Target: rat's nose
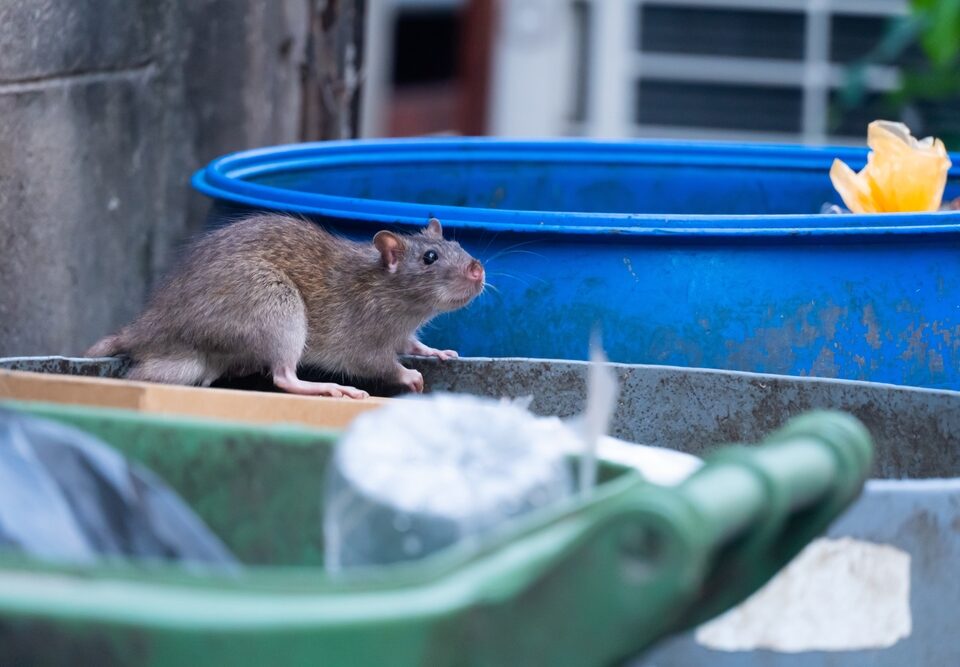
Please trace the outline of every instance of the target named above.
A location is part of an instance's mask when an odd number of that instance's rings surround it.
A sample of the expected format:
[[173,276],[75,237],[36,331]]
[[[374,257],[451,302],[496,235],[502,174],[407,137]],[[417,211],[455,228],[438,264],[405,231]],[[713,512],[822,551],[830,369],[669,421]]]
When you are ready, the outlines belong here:
[[467,269],[467,277],[472,280],[478,282],[482,282],[484,278],[484,270],[482,265],[478,260],[474,259],[469,265]]

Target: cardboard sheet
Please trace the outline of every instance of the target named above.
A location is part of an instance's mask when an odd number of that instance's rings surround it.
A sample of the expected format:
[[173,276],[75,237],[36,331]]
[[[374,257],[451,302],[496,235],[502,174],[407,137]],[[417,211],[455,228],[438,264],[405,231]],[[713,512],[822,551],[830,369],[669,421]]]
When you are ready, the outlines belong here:
[[250,423],[290,423],[323,428],[342,429],[361,413],[386,404],[391,399],[373,398],[361,400],[293,395],[264,392],[177,386],[105,378],[0,370],[0,399],[48,402],[125,409],[148,413],[221,419]]

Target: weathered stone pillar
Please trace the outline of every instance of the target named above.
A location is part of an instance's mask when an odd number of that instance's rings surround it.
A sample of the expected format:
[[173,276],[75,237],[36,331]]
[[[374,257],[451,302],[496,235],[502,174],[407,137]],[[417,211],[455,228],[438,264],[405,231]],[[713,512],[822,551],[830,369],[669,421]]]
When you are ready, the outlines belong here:
[[319,68],[308,48],[322,1],[303,0],[0,0],[0,355],[77,354],[103,334],[128,320],[142,305],[152,283],[168,265],[178,244],[201,224],[206,204],[189,190],[189,176],[213,156],[237,149],[299,140],[304,134],[305,99],[313,97],[310,72]]

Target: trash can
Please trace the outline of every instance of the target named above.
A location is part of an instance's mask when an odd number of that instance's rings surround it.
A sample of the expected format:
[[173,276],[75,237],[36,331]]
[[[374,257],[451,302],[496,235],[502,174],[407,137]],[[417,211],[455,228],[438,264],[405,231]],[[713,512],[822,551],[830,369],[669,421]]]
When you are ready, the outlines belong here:
[[[218,225],[250,211],[283,211],[306,215],[338,234],[368,239],[382,226],[412,232],[437,215],[447,232],[487,263],[487,277],[496,287],[465,310],[436,319],[426,336],[431,345],[457,349],[465,356],[585,359],[591,327],[600,324],[609,357],[616,361],[874,381],[960,390],[960,312],[954,296],[960,291],[960,213],[857,215],[820,215],[824,203],[841,203],[827,174],[836,156],[857,169],[865,163],[866,149],[669,142],[521,141],[494,139],[435,138],[302,144],[246,151],[216,159],[193,176],[194,187],[211,198],[210,225]],[[960,196],[960,158],[954,156],[945,196]]]
[[[703,455],[710,442],[752,442],[775,425],[807,410],[838,409],[856,416],[866,425],[875,442],[875,462],[863,494],[827,532],[817,561],[808,562],[805,576],[832,568],[837,577],[829,583],[842,591],[845,583],[837,568],[876,588],[852,604],[830,608],[827,600],[815,607],[815,612],[839,632],[861,623],[856,616],[873,604],[877,621],[890,609],[905,615],[896,633],[892,627],[871,637],[868,645],[804,640],[789,646],[790,633],[802,634],[813,606],[798,600],[798,589],[787,586],[772,589],[754,610],[737,608],[733,617],[669,639],[631,667],[831,667],[889,667],[960,664],[960,635],[956,631],[954,610],[960,601],[960,440],[960,393],[863,382],[683,368],[618,364],[621,393],[610,431],[624,440]],[[531,410],[543,414],[576,415],[584,408],[586,365],[580,362],[520,359],[461,359],[454,363],[416,360],[430,391],[457,391],[489,396],[532,396]],[[790,583],[802,590],[814,582],[794,579]],[[765,628],[755,616],[768,613],[771,621]],[[801,629],[775,627],[792,622]]]
[[[814,409],[840,410],[856,416],[870,431],[875,445],[874,464],[863,494],[826,532],[827,545],[890,551],[909,562],[901,575],[911,632],[879,648],[787,651],[771,648],[732,650],[704,635],[702,627],[670,639],[650,652],[649,667],[684,667],[693,663],[724,667],[827,667],[834,665],[893,667],[960,663],[960,636],[955,632],[952,609],[960,602],[960,579],[955,575],[960,556],[960,417],[960,395],[956,392],[849,381],[673,367],[615,364],[622,392],[611,425],[611,434],[631,442],[660,446],[702,456],[710,446],[722,442],[756,442],[791,418]],[[569,416],[582,412],[586,387],[587,364],[578,361],[521,359],[462,359],[445,362],[410,357],[403,362],[423,372],[427,391],[457,391],[491,397],[532,397],[531,410],[539,414]],[[59,358],[0,359],[0,368],[113,375],[123,369],[119,360],[74,360]],[[878,590],[893,589],[893,581],[885,578]],[[790,601],[784,597],[774,602],[785,608]],[[839,617],[834,624],[841,627],[846,619]]]
[[658,638],[716,615],[751,593],[829,525],[859,493],[872,461],[870,437],[857,420],[840,413],[813,413],[789,423],[758,448],[725,448],[676,488],[646,482],[636,471],[601,462],[600,483],[589,497],[579,496],[506,525],[482,545],[456,546],[416,563],[385,567],[366,578],[330,578],[322,570],[321,487],[335,435],[287,426],[261,427],[140,415],[128,412],[48,404],[6,402],[2,405],[77,426],[153,469],[181,495],[247,566],[241,573],[124,562],[66,568],[5,554],[0,564],[0,664],[220,664],[243,665],[345,664],[354,665],[601,665],[632,656]]

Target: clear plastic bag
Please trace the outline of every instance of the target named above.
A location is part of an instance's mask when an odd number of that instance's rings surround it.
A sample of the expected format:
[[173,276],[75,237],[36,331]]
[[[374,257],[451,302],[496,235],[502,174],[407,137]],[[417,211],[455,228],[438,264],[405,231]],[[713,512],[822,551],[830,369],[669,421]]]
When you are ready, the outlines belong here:
[[88,433],[53,421],[30,417],[0,408],[0,549],[20,551],[41,560],[87,564],[106,557],[130,557],[235,566],[237,560],[186,504],[153,473],[131,462]]

